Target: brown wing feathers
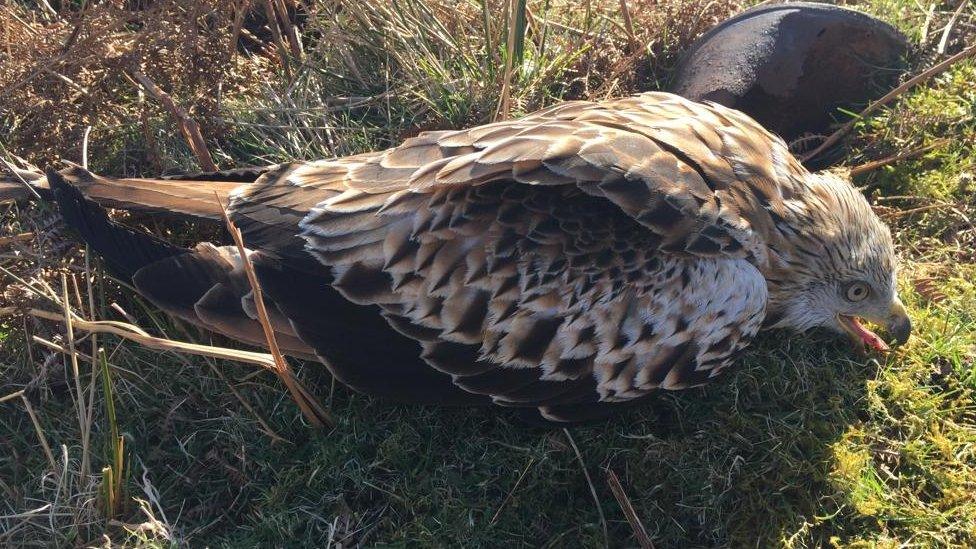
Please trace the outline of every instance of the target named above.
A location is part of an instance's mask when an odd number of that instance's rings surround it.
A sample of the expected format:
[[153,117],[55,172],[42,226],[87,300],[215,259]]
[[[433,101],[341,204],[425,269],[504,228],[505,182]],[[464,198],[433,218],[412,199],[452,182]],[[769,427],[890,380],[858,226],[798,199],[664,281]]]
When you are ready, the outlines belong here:
[[[743,328],[728,337],[734,343],[707,365],[697,360],[711,351],[704,346],[667,340],[690,328],[681,318],[664,318],[658,325],[634,321],[640,312],[601,307],[641,283],[677,286],[691,266],[662,263],[661,255],[640,253],[657,249],[699,256],[744,257],[753,246],[749,223],[717,199],[715,189],[727,186],[703,179],[709,175],[701,165],[690,166],[650,137],[601,124],[592,107],[576,110],[591,121],[584,125],[568,118],[554,123],[531,118],[511,124],[422,137],[407,143],[413,157],[428,163],[411,171],[397,156],[396,169],[376,170],[395,150],[370,160],[372,181],[348,178],[333,188],[342,193],[321,203],[302,223],[309,250],[337,273],[335,288],[358,303],[376,303],[398,316],[394,324],[407,334],[410,325],[429,330],[421,342],[428,362],[454,375],[456,383],[467,390],[490,393],[496,402],[545,404],[547,395],[573,392],[575,378],[591,384],[573,402],[597,399],[590,373],[605,371],[601,398],[630,398],[656,386],[677,387],[703,382],[727,364],[726,359],[755,331],[765,297],[757,271],[735,264],[756,295],[737,312],[743,315],[718,331],[728,336],[739,319]],[[712,170],[731,180],[735,166],[711,153]],[[459,356],[479,356],[479,364],[470,373],[455,365]],[[582,193],[607,199],[614,207],[602,209]],[[571,204],[578,198],[578,209],[554,211],[550,203]],[[658,352],[637,357],[629,349],[643,345]],[[643,388],[635,381],[640,360],[645,364]],[[388,219],[384,229],[371,225],[378,216]],[[564,191],[532,190],[531,186],[554,186]],[[579,213],[588,209],[596,213],[593,220]]]
[[[148,265],[136,272],[133,278],[133,286],[143,295],[166,312],[207,329],[259,347],[266,346],[266,340],[253,304],[253,296],[236,248],[231,246],[218,247],[205,243],[185,253]],[[287,354],[304,358],[315,358],[314,350],[297,337],[290,323],[273,301],[266,300],[268,314],[279,347]]]
[[323,268],[317,276],[305,270],[292,269],[289,265],[261,258],[254,265],[264,292],[289,319],[299,337],[315,349],[340,382],[360,391],[402,402],[449,405],[474,405],[488,403],[488,398],[459,389],[447,375],[429,367],[420,357],[420,349],[416,340],[391,329],[378,307],[357,305],[345,299],[329,285],[331,277]]
[[[313,352],[332,363],[337,377],[360,390],[413,401],[471,403],[488,396],[499,405],[536,407],[547,419],[568,420],[604,413],[613,403],[636,399],[659,387],[676,388],[703,383],[723,369],[758,329],[765,305],[765,283],[748,261],[764,261],[761,240],[765,219],[754,212],[783,200],[777,177],[797,167],[780,142],[734,111],[702,106],[660,93],[606,103],[570,102],[515,120],[467,130],[424,133],[391,150],[328,161],[288,164],[268,168],[252,183],[226,189],[231,217],[244,234],[282,332],[297,355]],[[237,284],[235,258],[218,248],[204,246],[155,260],[135,277],[144,282],[194,272],[183,296],[155,294],[155,302],[205,326],[253,342],[245,288]],[[211,217],[201,192],[142,188],[134,195],[177,210]],[[110,203],[116,192],[82,174],[73,174],[85,190]],[[210,186],[239,184],[215,180]]]
[[134,210],[141,210],[183,215],[199,219],[221,219],[221,212],[218,197],[224,204],[232,190],[241,185],[240,181],[219,181],[155,179],[118,179],[101,177],[79,167],[71,167],[57,173],[60,178],[82,191],[86,197],[106,207]]

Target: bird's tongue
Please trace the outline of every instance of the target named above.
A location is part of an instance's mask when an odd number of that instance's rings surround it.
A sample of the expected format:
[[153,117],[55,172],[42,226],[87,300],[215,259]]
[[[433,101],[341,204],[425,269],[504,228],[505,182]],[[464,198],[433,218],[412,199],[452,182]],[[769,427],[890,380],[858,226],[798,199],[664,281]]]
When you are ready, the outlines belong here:
[[866,345],[878,351],[889,351],[889,346],[876,334],[862,325],[856,317],[849,317],[849,324],[856,334],[862,341]]

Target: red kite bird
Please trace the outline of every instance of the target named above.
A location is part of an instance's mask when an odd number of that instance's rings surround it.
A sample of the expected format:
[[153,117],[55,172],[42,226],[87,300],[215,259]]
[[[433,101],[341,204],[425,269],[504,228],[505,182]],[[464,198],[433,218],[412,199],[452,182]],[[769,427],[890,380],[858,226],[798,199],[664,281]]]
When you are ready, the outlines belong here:
[[826,328],[848,334],[859,344],[886,347],[859,319],[884,324],[897,342],[906,341],[912,326],[895,288],[896,259],[890,234],[857,190],[838,175],[807,172],[779,140],[741,112],[661,92],[604,102],[565,102],[518,119],[457,131],[429,131],[385,151],[335,159],[273,165],[248,182],[235,181],[235,173],[211,174],[209,182],[170,180],[111,180],[74,168],[47,175],[65,217],[118,276],[167,313],[238,340],[260,346],[264,340],[237,248],[204,243],[186,250],[110,221],[100,205],[177,212],[199,218],[221,218],[215,192],[228,204],[229,217],[242,232],[282,351],[301,357],[320,357],[338,379],[357,390],[402,401],[459,405],[488,403],[525,408],[555,422],[591,419],[661,389],[680,389],[706,383],[729,366],[761,328]]

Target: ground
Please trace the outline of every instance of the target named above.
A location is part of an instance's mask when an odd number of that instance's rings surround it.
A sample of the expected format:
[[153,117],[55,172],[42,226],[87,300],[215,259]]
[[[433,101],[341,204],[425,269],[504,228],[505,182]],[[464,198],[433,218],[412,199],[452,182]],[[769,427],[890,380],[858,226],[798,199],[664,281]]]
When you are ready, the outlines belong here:
[[[30,339],[31,334],[68,346],[61,323],[0,317],[0,396],[26,391],[0,403],[0,545],[246,546],[287,545],[637,546],[637,539],[607,481],[613,471],[655,546],[976,547],[976,227],[976,63],[966,60],[859,123],[843,149],[843,165],[853,166],[932,143],[930,152],[853,177],[892,227],[903,261],[899,282],[917,328],[909,344],[888,355],[860,356],[828,333],[764,335],[733,372],[707,388],[671,393],[605,422],[562,430],[527,426],[505,410],[404,407],[361,396],[334,384],[320,364],[293,362],[301,380],[330,410],[335,425],[312,430],[275,375],[248,365],[154,351],[107,335],[77,341],[79,356],[103,346],[108,360],[92,368],[82,355],[76,379],[71,361]],[[252,24],[240,52],[230,47],[235,12],[216,3],[157,2],[146,21],[113,27],[115,4],[95,6],[79,26],[79,7],[31,9],[18,1],[0,8],[8,71],[0,71],[0,145],[8,162],[19,156],[43,167],[60,157],[79,161],[84,126],[92,126],[88,155],[93,168],[108,174],[145,175],[196,168],[196,160],[165,110],[122,75],[120,67],[138,66],[199,118],[211,155],[221,167],[346,154],[384,147],[420,130],[484,122],[507,109],[514,115],[565,97],[605,97],[662,86],[679,50],[711,24],[743,6],[697,1],[514,2],[514,12],[491,3],[405,2],[317,3],[298,28],[304,39],[303,59]],[[0,236],[31,231],[37,238],[0,247],[0,306],[28,303],[43,310],[60,311],[44,294],[60,295],[61,271],[77,275],[83,315],[124,321],[113,302],[153,335],[210,343],[210,336],[173,322],[98,271],[59,229],[55,213],[41,205],[0,205]],[[935,53],[944,27],[952,21],[945,50],[952,54],[976,39],[976,6],[951,3],[869,0],[851,4],[895,24],[920,46],[909,61],[911,74],[946,57]],[[130,219],[180,240],[200,233],[136,216]],[[93,272],[89,307],[87,273]]]

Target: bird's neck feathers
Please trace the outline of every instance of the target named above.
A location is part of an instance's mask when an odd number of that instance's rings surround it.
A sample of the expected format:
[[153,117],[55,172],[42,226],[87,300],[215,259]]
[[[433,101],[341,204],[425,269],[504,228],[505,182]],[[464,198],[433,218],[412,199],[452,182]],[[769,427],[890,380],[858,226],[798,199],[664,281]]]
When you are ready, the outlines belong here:
[[888,240],[887,229],[880,221],[863,195],[843,176],[830,172],[800,174],[790,182],[789,193],[776,207],[767,210],[773,225],[766,241],[770,247],[781,255],[791,256],[798,253],[819,255],[839,246],[849,249],[856,247],[877,233],[883,233]]

